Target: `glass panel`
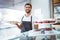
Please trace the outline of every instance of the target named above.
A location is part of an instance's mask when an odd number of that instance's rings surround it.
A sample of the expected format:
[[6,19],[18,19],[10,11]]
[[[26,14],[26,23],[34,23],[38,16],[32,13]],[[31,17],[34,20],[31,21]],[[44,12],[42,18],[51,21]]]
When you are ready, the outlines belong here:
[[[0,0],[0,40],[9,40],[9,39],[12,39],[13,40],[12,38],[15,38],[14,40],[19,40],[18,35],[20,35],[20,29],[17,28],[17,26],[13,24],[8,23],[8,21],[20,21],[22,15],[24,15],[26,13],[24,12],[24,5],[25,3],[30,2],[29,0],[18,0],[16,1],[16,0]],[[16,37],[16,38],[15,37]]]

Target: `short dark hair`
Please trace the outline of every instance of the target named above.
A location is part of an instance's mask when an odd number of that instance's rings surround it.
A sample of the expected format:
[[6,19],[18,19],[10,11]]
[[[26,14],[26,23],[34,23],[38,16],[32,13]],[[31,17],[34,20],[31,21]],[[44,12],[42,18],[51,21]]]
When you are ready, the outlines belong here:
[[28,5],[30,5],[32,9],[32,6],[30,3],[26,3],[25,6]]

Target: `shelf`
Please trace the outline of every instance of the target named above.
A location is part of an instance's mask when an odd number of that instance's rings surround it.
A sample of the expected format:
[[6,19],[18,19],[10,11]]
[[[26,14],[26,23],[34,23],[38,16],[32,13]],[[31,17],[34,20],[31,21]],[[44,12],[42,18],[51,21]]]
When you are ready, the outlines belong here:
[[58,4],[54,4],[54,6],[60,6],[60,3],[56,3]]

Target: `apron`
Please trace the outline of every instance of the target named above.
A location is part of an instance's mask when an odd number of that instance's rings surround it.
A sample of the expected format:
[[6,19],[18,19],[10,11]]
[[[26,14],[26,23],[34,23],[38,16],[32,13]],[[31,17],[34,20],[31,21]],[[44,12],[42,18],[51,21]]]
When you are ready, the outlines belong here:
[[21,29],[22,35],[20,35],[20,40],[33,40],[35,38],[33,37],[27,37],[29,36],[23,33],[24,32],[31,30],[32,30],[32,15],[31,17],[31,21],[23,21],[24,15],[21,20],[22,24],[22,28]]
[[22,25],[21,32],[25,32],[31,30],[32,30],[32,15],[31,17],[31,21],[23,21],[24,15],[21,20],[22,21]]

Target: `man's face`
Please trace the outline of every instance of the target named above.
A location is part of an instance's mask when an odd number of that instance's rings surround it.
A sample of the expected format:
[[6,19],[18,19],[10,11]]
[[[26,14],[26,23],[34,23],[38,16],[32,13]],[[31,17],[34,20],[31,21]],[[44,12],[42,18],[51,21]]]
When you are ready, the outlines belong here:
[[30,5],[26,5],[25,7],[25,11],[26,13],[30,13],[32,8],[31,7]]

